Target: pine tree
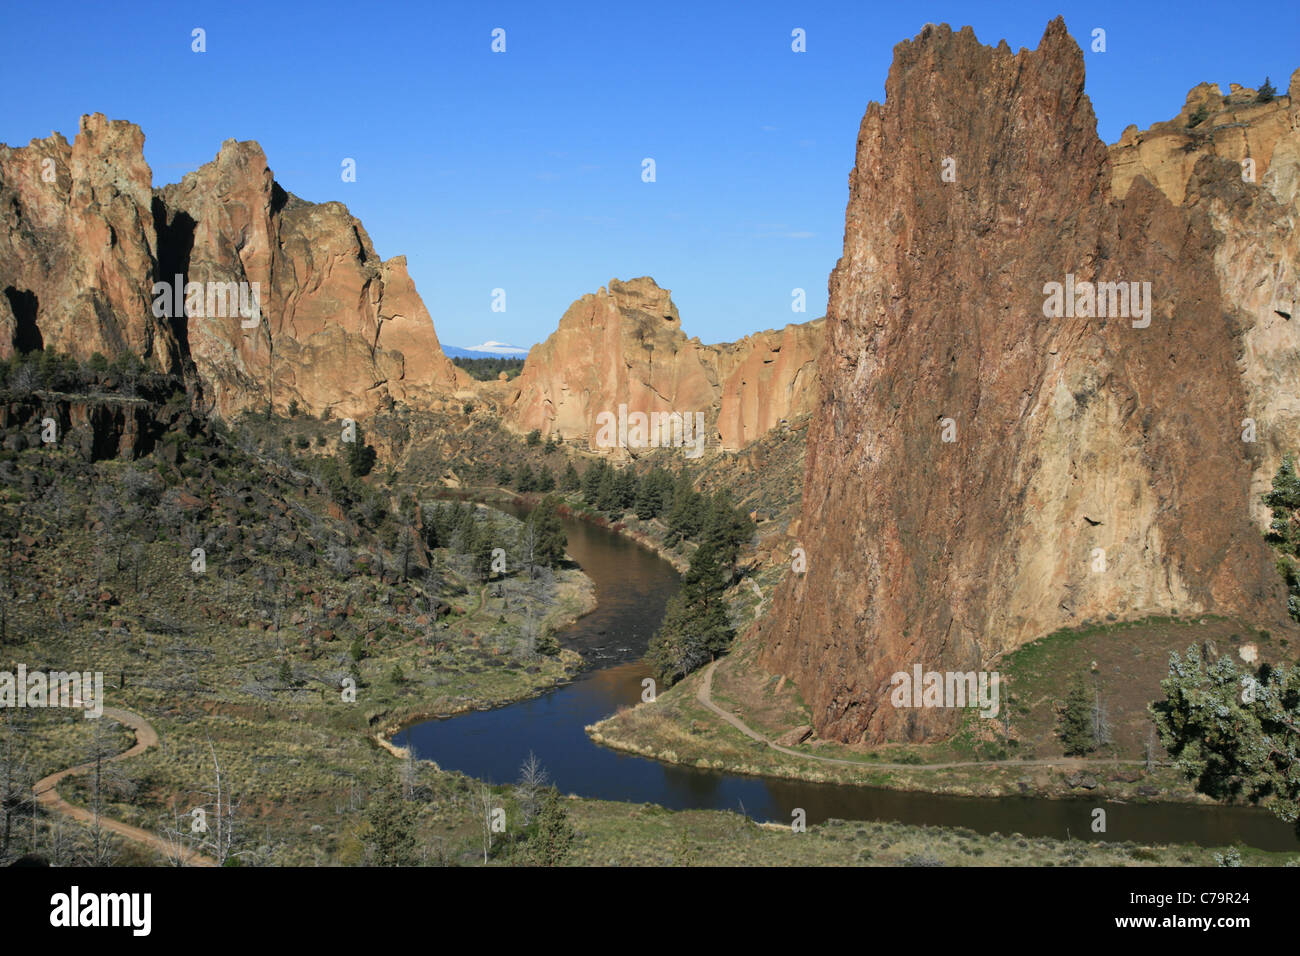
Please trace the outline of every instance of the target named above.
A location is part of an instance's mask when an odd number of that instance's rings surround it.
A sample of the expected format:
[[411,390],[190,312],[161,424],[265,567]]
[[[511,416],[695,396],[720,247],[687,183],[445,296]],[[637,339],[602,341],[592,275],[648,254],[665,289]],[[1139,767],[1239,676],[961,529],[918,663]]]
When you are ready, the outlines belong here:
[[637,497],[638,491],[638,482],[634,471],[630,465],[617,472],[614,482],[613,497],[618,514],[621,514],[632,507]]
[[514,484],[516,489],[521,492],[529,492],[535,490],[535,478],[531,466],[526,462],[520,464],[516,472]]
[[543,492],[549,492],[554,490],[556,486],[556,482],[553,474],[550,468],[543,466],[538,473],[536,483],[535,481],[536,490]]
[[529,515],[527,521],[535,531],[534,558],[538,564],[549,567],[558,567],[564,562],[567,545],[567,536],[558,512],[558,499],[553,495],[547,495]]
[[598,507],[599,492],[602,478],[608,467],[607,463],[602,459],[588,466],[582,476],[581,485],[583,497],[587,504],[593,507]]
[[373,797],[366,809],[366,819],[369,826],[369,841],[375,864],[379,866],[411,866],[417,862],[414,811],[402,800],[398,787],[388,786]]
[[650,643],[647,659],[658,680],[669,687],[726,650],[734,636],[724,600],[726,584],[714,547],[702,544],[692,557],[690,566],[683,578],[681,591],[669,601],[663,624]]
[[702,526],[703,516],[703,497],[695,491],[689,475],[683,470],[674,486],[672,507],[667,516],[667,522],[670,534],[675,537],[688,538],[695,538]]
[[1095,749],[1094,720],[1094,695],[1088,686],[1085,675],[1078,675],[1070,687],[1066,695],[1065,709],[1060,718],[1060,734],[1066,755],[1082,755]]
[[533,824],[526,843],[526,854],[530,862],[539,866],[558,866],[565,860],[576,837],[576,833],[568,818],[568,814],[562,798],[555,788],[551,786],[542,797],[541,807]]
[[355,428],[355,441],[346,443],[345,458],[349,474],[354,478],[361,477],[369,474],[376,460],[376,454],[375,449],[366,443],[362,427],[356,423]]
[[1296,554],[1300,536],[1297,531],[1297,512],[1300,508],[1300,477],[1296,472],[1293,455],[1286,455],[1272,482],[1272,491],[1263,495],[1263,502],[1273,510],[1269,537],[1274,543],[1282,545],[1287,553]]
[[566,468],[560,483],[560,489],[565,492],[575,491],[579,489],[581,485],[581,479],[576,469],[571,461],[567,463]]
[[613,468],[606,466],[601,473],[595,501],[596,508],[611,515],[621,514],[617,491],[617,475]]
[[633,506],[638,518],[648,520],[658,516],[664,511],[667,496],[665,482],[671,486],[671,478],[666,471],[656,465],[641,479],[637,497]]

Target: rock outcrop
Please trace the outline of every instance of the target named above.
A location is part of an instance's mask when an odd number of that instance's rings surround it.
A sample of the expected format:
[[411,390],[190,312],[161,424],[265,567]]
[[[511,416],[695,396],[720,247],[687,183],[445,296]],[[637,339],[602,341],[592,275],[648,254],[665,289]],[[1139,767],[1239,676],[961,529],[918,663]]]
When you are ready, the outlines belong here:
[[1256,101],[1257,91],[1233,84],[1226,97],[1215,83],[1202,83],[1188,92],[1184,107],[1176,117],[1144,131],[1131,124],[1111,150],[1114,193],[1122,199],[1137,176],[1144,177],[1163,191],[1176,205],[1182,203],[1188,181],[1199,158],[1209,155],[1239,163],[1249,158],[1254,164],[1238,171],[1259,181],[1268,171],[1276,144],[1294,131],[1294,105],[1300,90],[1300,69],[1292,77],[1289,92],[1264,103]]
[[151,314],[151,291],[158,261],[150,170],[143,158],[143,135],[137,126],[96,115],[81,118],[79,133],[71,146],[57,133],[19,149],[0,145],[0,320],[0,359],[14,350],[50,347],[76,355],[134,353],[166,372],[180,371],[180,353],[169,323]]
[[[1284,618],[1285,592],[1252,511],[1265,444],[1243,440],[1243,420],[1256,410],[1261,434],[1277,423],[1267,397],[1296,338],[1267,322],[1261,292],[1242,300],[1279,249],[1233,266],[1221,259],[1252,244],[1256,217],[1281,234],[1289,215],[1263,185],[1243,183],[1236,163],[1202,156],[1183,185],[1167,176],[1166,192],[1143,175],[1124,181],[1097,135],[1080,50],[1057,19],[1034,51],[982,46],[971,31],[927,26],[915,40],[897,45],[884,104],[870,104],[861,126],[847,212],[844,253],[831,276],[826,345],[820,361],[821,399],[810,429],[800,532],[809,570],[786,579],[763,626],[763,665],[796,679],[820,737],[851,741],[919,740],[954,730],[959,714],[953,707],[895,708],[888,693],[895,672],[995,670],[1000,654],[1055,629],[1115,615],[1218,612],[1269,622]],[[1104,316],[1077,283],[1138,283],[1127,303],[1111,288]],[[1267,172],[1274,183],[1295,180],[1278,167],[1287,150],[1278,139]],[[1229,219],[1239,224],[1235,241],[1221,230]],[[1268,358],[1250,359],[1251,341]],[[1065,310],[1065,289],[1079,293]]]
[[[327,410],[357,418],[394,401],[423,405],[471,381],[443,355],[430,317],[416,292],[402,256],[381,262],[361,224],[340,203],[309,204],[278,186],[257,143],[226,141],[216,158],[178,183],[153,191],[139,128],[97,115],[83,118],[80,133],[70,148],[59,135],[16,149],[0,148],[0,202],[6,225],[0,243],[0,357],[16,348],[51,347],[83,359],[98,351],[111,358],[127,350],[166,372],[187,372],[208,406],[224,417],[248,408],[299,406],[310,414]],[[183,290],[159,295],[155,282]]]
[[592,450],[622,452],[597,447],[597,415],[626,406],[629,412],[704,413],[711,445],[734,451],[785,419],[810,411],[817,394],[815,364],[824,325],[822,320],[754,334],[734,344],[704,345],[682,332],[680,316],[668,292],[647,276],[623,282],[612,278],[607,286],[574,302],[563,316],[555,333],[530,351],[523,370],[505,398],[507,423],[520,432],[536,430],[568,440],[585,441]]

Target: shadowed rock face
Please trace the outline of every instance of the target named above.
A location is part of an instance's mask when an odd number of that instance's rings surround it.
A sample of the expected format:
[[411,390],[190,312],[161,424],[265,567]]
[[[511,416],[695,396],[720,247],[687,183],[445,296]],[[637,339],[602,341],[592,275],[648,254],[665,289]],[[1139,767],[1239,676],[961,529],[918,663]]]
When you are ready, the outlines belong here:
[[817,394],[814,362],[821,346],[823,321],[787,326],[784,330],[759,332],[736,343],[707,346],[686,337],[670,293],[647,276],[623,282],[615,279],[595,294],[583,296],[567,309],[556,332],[532,350],[507,399],[506,421],[522,433],[536,429],[568,439],[584,440],[596,451],[597,415],[625,404],[630,412],[704,412],[711,443],[734,451],[784,420],[809,411]]
[[[847,212],[844,253],[831,276],[826,345],[820,361],[821,399],[810,430],[801,529],[809,571],[786,579],[764,626],[764,666],[794,676],[823,736],[848,741],[918,740],[954,730],[958,714],[951,708],[897,709],[889,701],[890,676],[920,663],[927,670],[996,670],[999,655],[1051,630],[1102,617],[1213,611],[1272,621],[1284,614],[1284,590],[1252,513],[1252,481],[1263,464],[1261,447],[1240,437],[1253,397],[1241,363],[1250,317],[1225,295],[1212,205],[1233,203],[1206,165],[1189,192],[1205,198],[1181,207],[1143,177],[1132,180],[1121,199],[1112,194],[1112,167],[1084,90],[1083,56],[1058,18],[1034,51],[983,47],[970,29],[930,28],[896,47],[884,104],[870,104],[861,126]],[[1151,283],[1150,325],[1125,317],[1045,317],[1046,283],[1066,283],[1068,273],[1078,280]]]
[[[258,144],[227,141],[214,161],[164,189],[152,191],[139,128],[96,115],[82,118],[81,131],[71,148],[57,135],[19,149],[0,148],[0,203],[5,219],[0,245],[0,356],[35,343],[84,358],[97,351],[111,357],[128,350],[165,371],[186,371],[207,405],[223,416],[272,403],[282,411],[293,401],[312,414],[327,408],[356,418],[395,400],[423,406],[470,380],[443,355],[432,323],[407,273],[403,256],[381,262],[361,224],[339,203],[312,204],[287,194],[277,185]],[[181,282],[258,287],[261,314],[244,329],[245,317],[224,301],[208,301],[156,316],[154,282],[174,283],[179,274]]]

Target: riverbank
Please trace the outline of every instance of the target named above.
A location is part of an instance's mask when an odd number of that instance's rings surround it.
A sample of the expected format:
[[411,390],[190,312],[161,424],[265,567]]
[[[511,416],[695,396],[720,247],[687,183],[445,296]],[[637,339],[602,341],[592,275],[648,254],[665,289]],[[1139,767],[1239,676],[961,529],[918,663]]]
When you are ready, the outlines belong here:
[[[650,702],[620,712],[587,728],[591,740],[620,751],[679,765],[753,776],[962,796],[1100,800],[1130,803],[1221,805],[1198,793],[1157,747],[1149,759],[1145,743],[1150,737],[1146,702],[1159,698],[1169,652],[1199,642],[1244,644],[1242,625],[1225,619],[1152,619],[1097,626],[1048,636],[1007,656],[1002,663],[1004,719],[983,721],[970,717],[951,739],[924,745],[852,746],[816,738],[810,714],[792,683],[762,670],[757,661],[759,649],[753,640],[741,639],[709,676],[701,669]],[[1113,729],[1109,743],[1081,759],[1065,756],[1053,730],[1066,682],[1082,669],[1096,675],[1099,696],[1107,702]],[[1272,648],[1279,660],[1289,656],[1286,647]]]

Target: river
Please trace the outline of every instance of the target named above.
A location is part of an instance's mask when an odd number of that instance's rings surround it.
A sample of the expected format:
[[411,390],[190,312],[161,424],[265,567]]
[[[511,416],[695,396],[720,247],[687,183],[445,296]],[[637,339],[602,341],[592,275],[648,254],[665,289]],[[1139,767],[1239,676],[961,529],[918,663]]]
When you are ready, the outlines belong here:
[[[1196,843],[1207,847],[1240,843],[1268,850],[1296,851],[1300,846],[1293,829],[1264,809],[1177,804],[1119,804],[1097,799],[1069,799],[964,797],[745,776],[665,764],[598,746],[587,737],[583,728],[639,701],[648,669],[640,660],[679,582],[675,569],[653,552],[612,531],[575,519],[565,519],[569,554],[594,581],[598,607],[558,635],[562,644],[583,654],[589,668],[574,681],[541,696],[489,710],[426,721],[402,730],[391,739],[399,746],[413,744],[419,757],[434,760],[442,767],[496,783],[513,782],[530,751],[535,753],[561,791],[591,798],[656,804],[673,809],[701,808],[742,811],[755,820],[788,823],[795,808],[804,809],[809,825],[829,819],[874,820],[968,828],[977,832],[1148,843]],[[1095,807],[1107,810],[1107,833],[1095,835],[1090,828]],[[499,509],[523,516],[524,507],[494,504]]]

